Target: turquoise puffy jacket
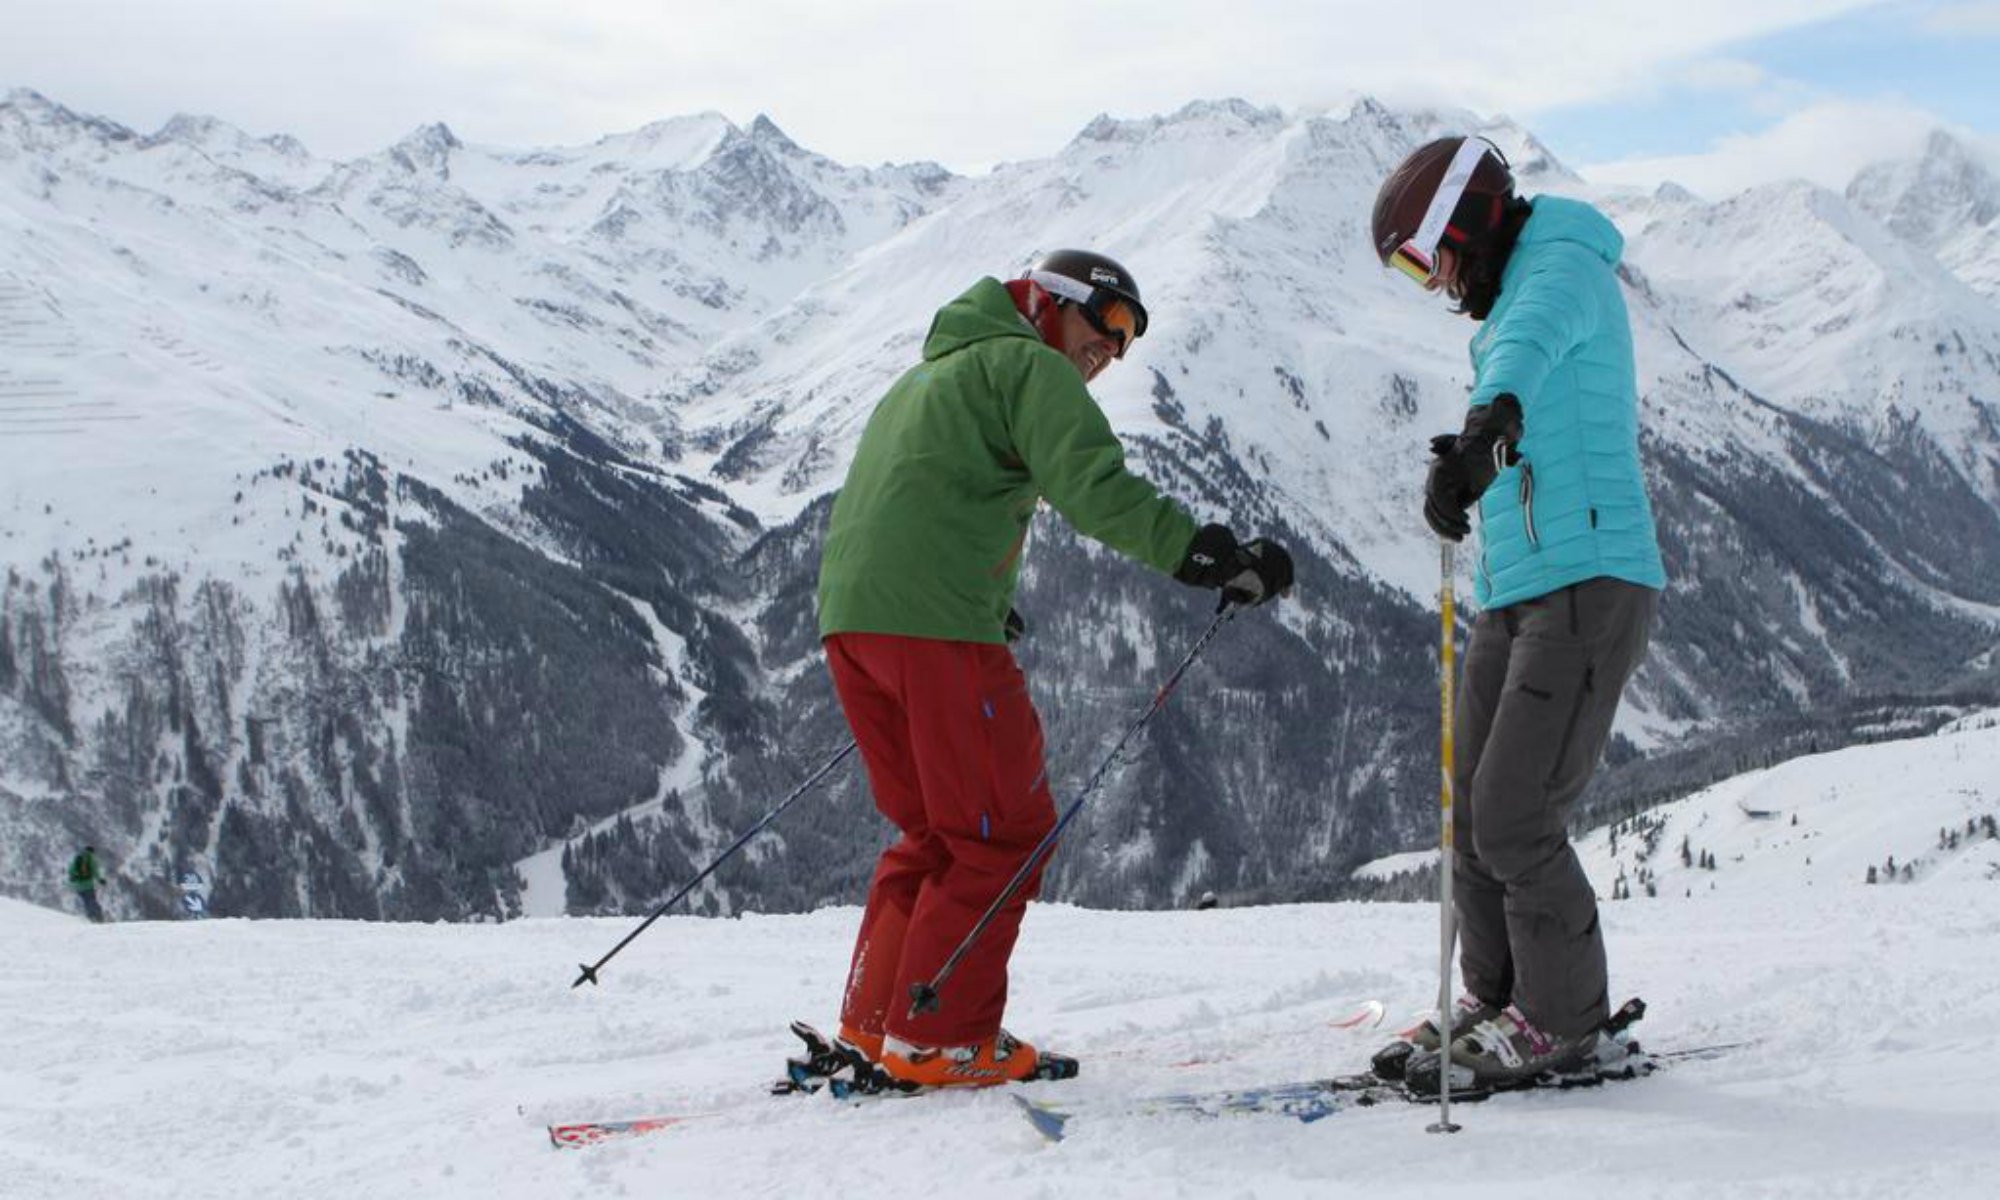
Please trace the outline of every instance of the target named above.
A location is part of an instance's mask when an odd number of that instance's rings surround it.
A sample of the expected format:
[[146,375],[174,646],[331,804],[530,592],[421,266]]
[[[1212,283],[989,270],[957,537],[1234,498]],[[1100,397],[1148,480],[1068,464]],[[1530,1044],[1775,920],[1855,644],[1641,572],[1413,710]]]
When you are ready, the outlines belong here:
[[1608,219],[1588,204],[1560,197],[1539,196],[1504,270],[1499,298],[1470,346],[1476,382],[1469,403],[1478,408],[1502,394],[1514,394],[1522,408],[1521,462],[1500,473],[1480,500],[1482,553],[1475,591],[1481,608],[1498,609],[1595,577],[1611,577],[1659,590],[1666,581],[1639,456],[1636,381],[1629,321],[1615,271],[1624,240]]

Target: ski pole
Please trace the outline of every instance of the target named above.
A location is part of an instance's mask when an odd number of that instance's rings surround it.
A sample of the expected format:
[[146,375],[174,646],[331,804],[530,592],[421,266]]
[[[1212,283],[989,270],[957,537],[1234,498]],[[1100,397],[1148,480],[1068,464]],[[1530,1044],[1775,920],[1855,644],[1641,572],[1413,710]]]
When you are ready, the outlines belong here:
[[1158,712],[1202,651],[1239,609],[1236,604],[1225,604],[1155,695],[1145,712],[1128,728],[1054,826],[1035,847],[935,975],[929,982],[916,982],[910,988],[912,1004],[908,1015],[937,1011],[940,1005],[939,991],[954,974],[964,957],[1053,846],[1120,756],[1127,744]]
[[1429,1133],[1452,1133],[1462,1128],[1450,1120],[1453,1013],[1452,953],[1455,936],[1453,897],[1453,862],[1455,855],[1454,802],[1455,737],[1454,690],[1455,643],[1454,542],[1441,538],[1441,643],[1440,666],[1441,717],[1441,842],[1439,1027],[1440,1031],[1439,1090],[1439,1114],[1437,1122],[1426,1127]]
[[595,963],[587,966],[580,965],[581,974],[571,985],[573,989],[586,982],[596,985],[598,970],[720,866],[787,809],[810,788],[857,749],[857,743],[851,739],[840,751],[803,781],[785,800],[750,827],[688,883],[662,904],[635,929]]

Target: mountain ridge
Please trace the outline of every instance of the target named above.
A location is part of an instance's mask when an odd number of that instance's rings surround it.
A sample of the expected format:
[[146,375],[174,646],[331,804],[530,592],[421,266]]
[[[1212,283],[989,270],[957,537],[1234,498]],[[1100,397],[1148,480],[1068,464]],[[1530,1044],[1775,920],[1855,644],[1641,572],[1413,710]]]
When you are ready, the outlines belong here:
[[[766,119],[743,130],[711,114],[659,122],[582,147],[496,151],[429,124],[375,155],[323,165],[294,144],[178,117],[151,139],[16,89],[0,109],[0,422],[7,585],[0,597],[1,890],[40,896],[64,840],[96,837],[145,880],[130,902],[148,912],[173,901],[164,879],[191,862],[229,881],[240,912],[437,918],[517,911],[520,861],[602,830],[569,881],[576,910],[646,906],[845,734],[817,659],[810,586],[826,504],[876,396],[911,360],[931,312],[982,273],[1011,274],[1054,245],[1092,243],[1140,270],[1154,330],[1095,391],[1139,467],[1198,512],[1294,545],[1302,584],[1293,602],[1243,619],[1083,820],[1049,876],[1052,894],[1099,904],[1161,904],[1214,888],[1326,895],[1351,864],[1423,838],[1432,797],[1435,547],[1411,515],[1427,435],[1458,423],[1470,327],[1378,268],[1362,227],[1375,184],[1413,144],[1455,124],[1494,136],[1532,184],[1600,199],[1625,231],[1650,473],[1674,578],[1658,639],[1620,724],[1619,760],[1850,696],[1991,686],[1996,615],[1980,581],[2000,576],[2000,316],[1960,275],[1839,192],[1784,190],[1723,204],[1594,192],[1512,121],[1358,101],[1339,114],[1296,116],[1235,101],[1194,102],[1164,117],[1095,121],[1053,156],[962,178],[925,163],[849,168],[799,147]],[[1021,600],[1035,633],[1022,645],[1061,779],[1082,777],[1188,636],[1200,599],[1080,540],[1052,518],[1039,521]],[[852,775],[703,896],[715,908],[808,906],[855,893],[882,835]],[[1778,229],[1825,259],[1744,254]]]

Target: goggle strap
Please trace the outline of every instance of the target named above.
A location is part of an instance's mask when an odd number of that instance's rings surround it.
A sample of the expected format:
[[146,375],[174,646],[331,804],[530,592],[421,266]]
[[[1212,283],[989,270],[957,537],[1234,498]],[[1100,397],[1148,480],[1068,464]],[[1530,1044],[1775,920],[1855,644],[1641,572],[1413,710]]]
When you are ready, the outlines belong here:
[[1051,294],[1081,305],[1088,304],[1096,289],[1091,285],[1064,275],[1046,271],[1031,270],[1022,277],[1035,283]]
[[1454,211],[1462,198],[1478,167],[1490,149],[1490,144],[1483,139],[1468,136],[1461,142],[1416,232],[1407,240],[1434,262],[1437,247]]

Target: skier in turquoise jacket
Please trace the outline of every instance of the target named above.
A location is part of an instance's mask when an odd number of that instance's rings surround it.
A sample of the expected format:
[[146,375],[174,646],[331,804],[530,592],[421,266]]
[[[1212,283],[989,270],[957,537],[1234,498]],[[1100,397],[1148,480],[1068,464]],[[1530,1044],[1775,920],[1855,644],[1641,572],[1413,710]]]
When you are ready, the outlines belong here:
[[[1475,584],[1478,603],[1457,694],[1454,823],[1458,831],[1454,887],[1465,995],[1451,1021],[1450,1057],[1482,1083],[1505,1083],[1554,1069],[1574,1069],[1614,1050],[1599,1034],[1609,1015],[1606,960],[1594,892],[1567,838],[1566,819],[1603,753],[1624,687],[1645,654],[1665,577],[1639,453],[1636,377],[1629,322],[1616,270],[1624,240],[1607,218],[1586,203],[1554,196],[1519,198],[1503,155],[1484,140],[1449,136],[1419,148],[1381,185],[1373,217],[1377,255],[1481,324],[1470,346],[1474,381],[1463,431],[1433,439],[1423,516],[1437,535],[1456,542],[1470,533],[1476,505],[1481,533]],[[1413,1072],[1442,1042],[1435,1020],[1414,1033]]]
[[1609,577],[1658,591],[1665,578],[1638,450],[1638,419],[1631,334],[1615,271],[1624,240],[1610,221],[1590,205],[1559,197],[1537,197],[1516,242],[1496,301],[1470,347],[1476,382],[1469,404],[1477,410],[1509,396],[1523,407],[1512,460],[1479,496],[1482,546],[1475,591],[1481,610],[1501,609],[1594,578]]

